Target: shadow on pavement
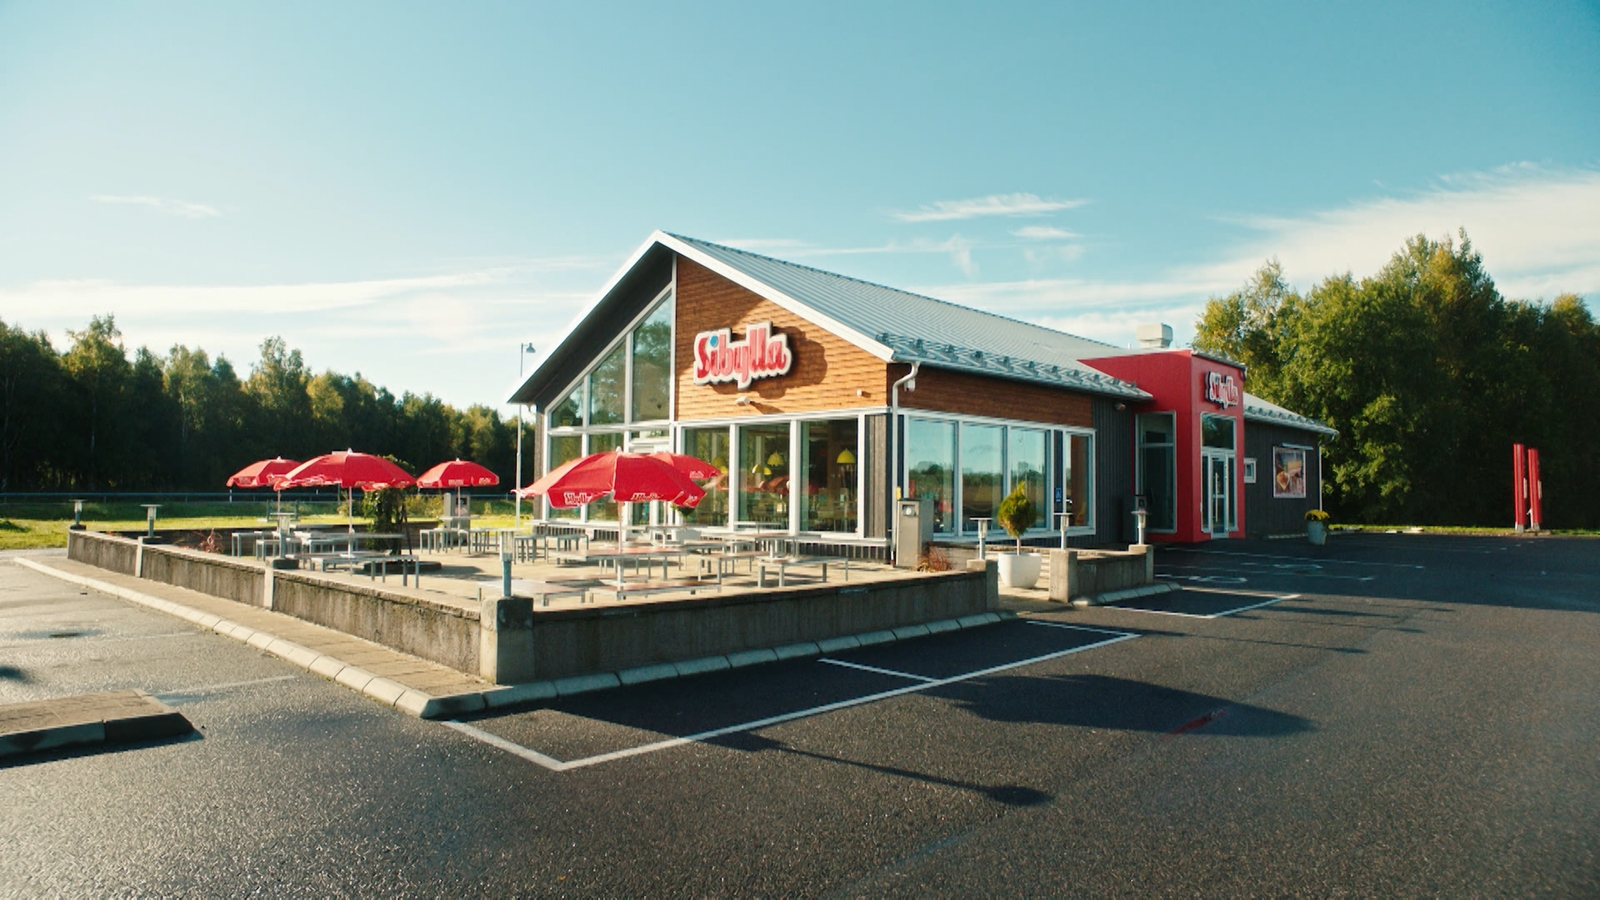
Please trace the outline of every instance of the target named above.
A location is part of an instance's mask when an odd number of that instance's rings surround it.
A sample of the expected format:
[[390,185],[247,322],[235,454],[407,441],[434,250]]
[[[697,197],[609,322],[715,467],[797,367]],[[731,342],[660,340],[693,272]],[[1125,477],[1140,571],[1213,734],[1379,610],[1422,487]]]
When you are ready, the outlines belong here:
[[[930,693],[948,697],[972,714],[994,722],[1045,724],[1115,730],[1170,733],[1203,716],[1217,716],[1202,729],[1206,734],[1245,737],[1277,737],[1314,731],[1314,724],[1303,717],[1164,686],[1101,675],[1064,675],[1060,676],[1001,676],[942,688]],[[1227,716],[1215,715],[1226,708]]]
[[749,732],[743,732],[720,737],[706,743],[745,752],[781,752],[826,762],[842,764],[883,774],[951,787],[979,794],[995,802],[1008,806],[1025,807],[1043,805],[1054,798],[1051,794],[1021,785],[985,785],[927,774],[897,767],[863,762],[791,747],[782,742]]

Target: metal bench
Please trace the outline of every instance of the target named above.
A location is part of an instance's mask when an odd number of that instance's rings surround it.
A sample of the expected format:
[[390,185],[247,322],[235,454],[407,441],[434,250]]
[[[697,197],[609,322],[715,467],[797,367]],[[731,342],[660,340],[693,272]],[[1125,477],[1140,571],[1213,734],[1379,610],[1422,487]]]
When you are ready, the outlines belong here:
[[687,592],[691,594],[704,590],[713,590],[720,592],[722,586],[720,581],[705,581],[697,579],[680,579],[668,581],[651,581],[617,584],[608,582],[594,588],[593,592],[609,594],[614,600],[621,601],[632,595],[644,595],[673,592]]

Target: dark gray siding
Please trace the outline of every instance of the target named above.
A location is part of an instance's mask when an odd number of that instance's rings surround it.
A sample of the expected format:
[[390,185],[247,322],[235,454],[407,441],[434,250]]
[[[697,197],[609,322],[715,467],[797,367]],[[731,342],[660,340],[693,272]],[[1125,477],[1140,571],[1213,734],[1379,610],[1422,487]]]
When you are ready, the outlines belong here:
[[[1285,426],[1254,421],[1245,421],[1244,458],[1255,458],[1257,467],[1257,483],[1244,485],[1245,499],[1245,528],[1248,536],[1302,534],[1306,531],[1304,515],[1307,510],[1317,507],[1321,488],[1318,463],[1318,447],[1321,436],[1315,433]],[[1307,451],[1307,496],[1303,499],[1273,498],[1272,447],[1291,445],[1313,448]]]
[[1115,407],[1122,402],[1112,398],[1096,397],[1093,402],[1093,424],[1096,431],[1095,450],[1096,531],[1095,535],[1069,538],[1069,545],[1076,546],[1131,542],[1134,537],[1123,533],[1124,505],[1133,490],[1133,411],[1127,408],[1119,410]]

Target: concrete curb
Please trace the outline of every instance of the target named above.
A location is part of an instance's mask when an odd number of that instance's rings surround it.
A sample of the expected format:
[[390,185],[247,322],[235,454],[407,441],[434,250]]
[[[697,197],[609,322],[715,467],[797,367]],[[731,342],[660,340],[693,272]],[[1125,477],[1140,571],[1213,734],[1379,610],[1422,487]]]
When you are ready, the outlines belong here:
[[1091,596],[1076,598],[1071,601],[1072,605],[1078,607],[1099,606],[1126,600],[1180,590],[1182,586],[1169,582],[1165,582]]
[[980,613],[917,625],[808,642],[601,673],[512,685],[498,685],[479,692],[435,696],[240,624],[95,579],[64,572],[20,558],[15,561],[43,574],[108,594],[181,618],[268,652],[296,666],[357,691],[386,706],[422,719],[448,718],[488,709],[493,709],[641,683],[811,656],[940,633],[990,625],[1018,617],[1010,610]]
[[[154,738],[179,737],[193,732],[192,724],[180,713],[143,691],[129,690],[55,698],[0,706],[0,718],[9,718],[13,727],[20,721],[23,726],[4,730],[0,735],[0,759],[73,746],[122,743]],[[51,724],[41,722],[47,718],[57,720]]]

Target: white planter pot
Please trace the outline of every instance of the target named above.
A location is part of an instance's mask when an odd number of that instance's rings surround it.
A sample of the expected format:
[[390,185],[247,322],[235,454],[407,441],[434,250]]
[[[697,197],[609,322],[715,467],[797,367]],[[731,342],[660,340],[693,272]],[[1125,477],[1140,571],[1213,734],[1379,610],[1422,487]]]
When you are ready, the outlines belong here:
[[1003,553],[998,554],[999,581],[1002,585],[1019,589],[1031,589],[1036,586],[1041,572],[1042,556],[1036,553]]
[[1308,537],[1310,543],[1314,545],[1321,546],[1325,544],[1327,533],[1325,522],[1312,521],[1307,523]]

